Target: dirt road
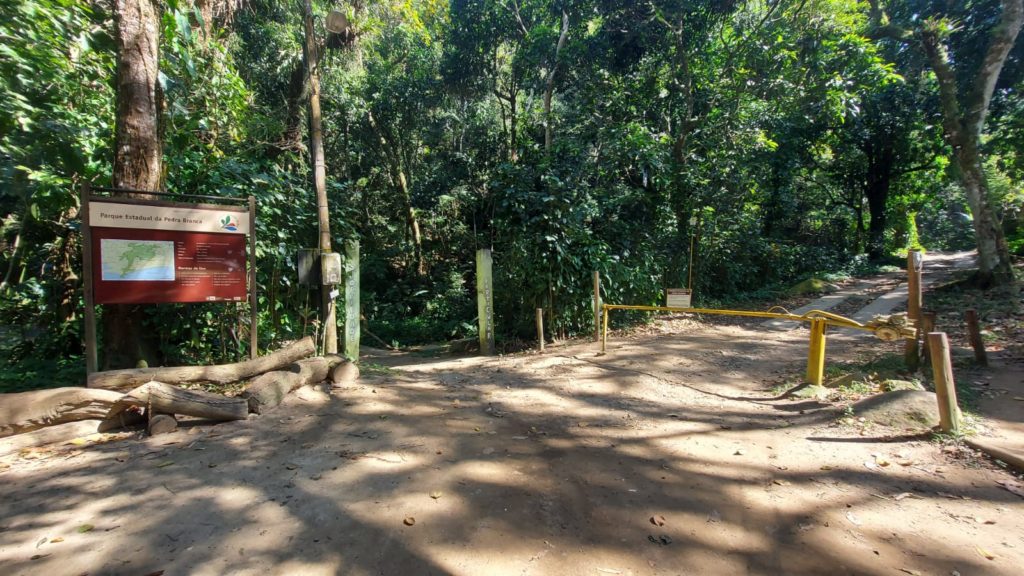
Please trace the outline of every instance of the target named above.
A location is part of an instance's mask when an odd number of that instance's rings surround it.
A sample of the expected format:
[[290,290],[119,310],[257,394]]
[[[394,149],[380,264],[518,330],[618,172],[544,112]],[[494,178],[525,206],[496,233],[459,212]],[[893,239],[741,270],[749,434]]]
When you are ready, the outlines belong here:
[[[163,437],[141,438],[27,454],[2,461],[3,502],[0,506],[0,572],[7,574],[379,574],[560,574],[957,574],[1019,574],[1024,562],[1024,500],[996,484],[1014,479],[1006,472],[948,452],[928,439],[894,442],[900,431],[837,424],[837,409],[813,402],[775,399],[770,387],[788,375],[800,373],[805,356],[806,328],[784,333],[673,320],[627,340],[614,340],[607,356],[598,356],[592,343],[556,349],[547,354],[449,360],[403,358],[330,395],[306,390],[273,414],[240,423],[197,427]],[[856,350],[839,346],[830,351],[830,362]]]

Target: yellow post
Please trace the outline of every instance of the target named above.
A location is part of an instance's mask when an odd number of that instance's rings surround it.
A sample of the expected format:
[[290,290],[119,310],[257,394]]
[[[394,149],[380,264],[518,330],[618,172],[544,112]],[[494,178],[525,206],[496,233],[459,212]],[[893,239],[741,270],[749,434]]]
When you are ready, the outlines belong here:
[[827,325],[827,320],[823,318],[816,318],[811,321],[811,329],[809,351],[806,377],[806,381],[813,385],[821,385],[823,382],[824,374],[825,354],[826,342],[825,333]]

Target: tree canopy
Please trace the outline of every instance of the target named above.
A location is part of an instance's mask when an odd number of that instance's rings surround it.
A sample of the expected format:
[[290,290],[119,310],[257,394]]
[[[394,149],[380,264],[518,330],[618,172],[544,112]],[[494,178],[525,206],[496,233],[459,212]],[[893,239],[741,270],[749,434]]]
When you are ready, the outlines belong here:
[[[860,2],[856,0],[479,0],[356,0],[334,3],[314,1],[332,240],[362,242],[362,311],[368,328],[390,345],[474,336],[473,252],[494,249],[498,336],[509,342],[531,337],[535,308],[544,308],[552,335],[569,336],[592,329],[590,273],[602,272],[606,301],[641,304],[661,302],[668,287],[686,287],[691,272],[697,301],[711,305],[729,299],[763,296],[817,272],[850,272],[889,260],[909,248],[980,249],[979,268],[985,282],[1010,282],[1012,255],[1024,251],[1021,223],[1024,122],[1019,0]],[[82,311],[78,184],[117,185],[118,11],[140,1],[12,0],[0,4],[0,281],[0,325],[10,336],[0,353],[0,386],[38,386],[37,357],[62,358],[56,381],[80,379]],[[315,197],[307,145],[307,88],[301,2],[170,0],[147,3],[158,9],[158,187],[172,193],[256,197],[260,330],[269,346],[316,330],[316,297],[297,284],[297,250],[317,246]],[[244,310],[215,304],[147,308],[146,325],[157,327],[157,361],[170,364],[227,359],[245,354]],[[331,35],[324,24],[331,9],[344,12],[350,31]]]

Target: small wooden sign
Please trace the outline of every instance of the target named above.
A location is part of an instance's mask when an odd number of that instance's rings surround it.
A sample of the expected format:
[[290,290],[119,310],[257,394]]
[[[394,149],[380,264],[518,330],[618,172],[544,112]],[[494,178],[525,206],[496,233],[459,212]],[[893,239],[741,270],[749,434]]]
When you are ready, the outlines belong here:
[[671,288],[667,289],[666,306],[672,308],[691,308],[692,292],[690,289],[676,289]]

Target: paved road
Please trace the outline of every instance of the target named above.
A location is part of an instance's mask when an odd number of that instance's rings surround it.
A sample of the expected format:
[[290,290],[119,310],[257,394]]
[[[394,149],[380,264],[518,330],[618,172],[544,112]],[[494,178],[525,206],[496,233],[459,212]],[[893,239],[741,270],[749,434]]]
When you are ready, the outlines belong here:
[[[957,269],[964,269],[975,265],[975,251],[948,253],[931,253],[925,257],[921,283],[926,287],[947,276],[950,271]],[[863,324],[875,316],[889,314],[894,308],[907,301],[907,286],[904,278],[900,284],[894,289],[873,300],[853,315],[851,318]],[[858,294],[872,284],[865,280],[845,289],[817,299],[791,312],[798,315],[814,310],[828,310],[835,307],[847,298]],[[771,320],[761,324],[762,328],[778,331],[787,331],[798,327],[804,323],[786,320]]]

